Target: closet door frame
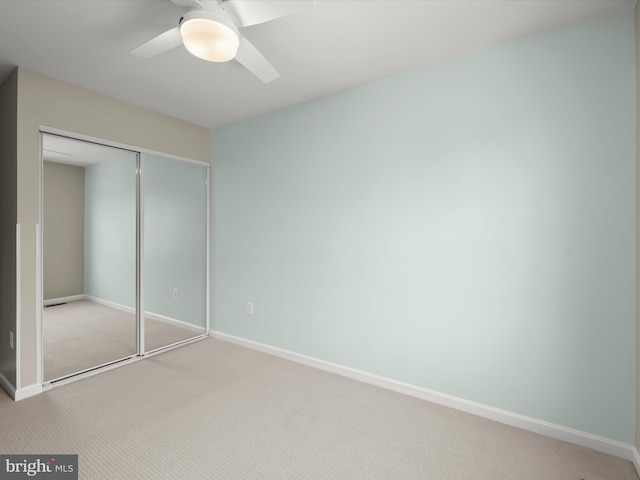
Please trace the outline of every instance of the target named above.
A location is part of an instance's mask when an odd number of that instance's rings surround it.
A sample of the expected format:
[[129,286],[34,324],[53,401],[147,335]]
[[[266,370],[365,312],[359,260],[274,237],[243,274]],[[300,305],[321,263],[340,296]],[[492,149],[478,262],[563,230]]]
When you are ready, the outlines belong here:
[[[210,330],[210,183],[210,164],[205,162],[157,151],[47,126],[39,125],[39,218],[36,229],[36,334],[38,339],[36,351],[37,381],[44,390],[86,377],[157,354],[170,349],[208,337]],[[135,152],[137,157],[136,166],[136,341],[137,351],[135,355],[116,362],[94,368],[52,381],[44,382],[43,329],[43,247],[42,235],[43,213],[43,199],[44,195],[42,141],[44,133]],[[144,170],[144,154],[158,156],[204,167],[206,172],[206,215],[205,318],[205,332],[188,339],[179,341],[145,353],[144,336]]]

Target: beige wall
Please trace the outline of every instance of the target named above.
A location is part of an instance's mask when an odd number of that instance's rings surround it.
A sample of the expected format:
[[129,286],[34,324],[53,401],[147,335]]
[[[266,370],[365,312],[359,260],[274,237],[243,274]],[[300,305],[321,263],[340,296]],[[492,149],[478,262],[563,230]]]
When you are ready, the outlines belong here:
[[198,126],[51,78],[20,68],[18,72],[17,189],[17,220],[21,228],[19,265],[20,271],[20,354],[19,363],[20,367],[19,384],[23,388],[38,384],[37,325],[38,286],[36,266],[37,238],[37,227],[39,220],[40,189],[39,182],[39,127],[44,126],[65,130],[120,143],[206,162],[210,162],[210,133],[208,129]]
[[0,372],[12,385],[16,386],[16,350],[9,349],[9,332],[16,332],[16,225],[17,205],[16,201],[17,119],[17,69],[0,87]]
[[84,186],[85,168],[44,161],[43,166],[43,297],[46,300],[84,294]]

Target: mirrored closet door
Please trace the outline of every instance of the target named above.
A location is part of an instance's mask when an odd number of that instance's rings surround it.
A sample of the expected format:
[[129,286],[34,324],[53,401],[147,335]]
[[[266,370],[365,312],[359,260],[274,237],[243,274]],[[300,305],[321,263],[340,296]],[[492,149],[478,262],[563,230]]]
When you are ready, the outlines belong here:
[[204,334],[206,330],[207,215],[207,168],[201,165],[145,154],[143,158],[143,206],[144,239],[143,244],[144,270],[144,350],[148,352]]
[[42,276],[43,280],[42,345],[43,383],[51,383],[178,344],[207,334],[208,216],[208,165],[124,149],[47,133],[42,133]]
[[42,215],[43,281],[42,337],[43,381],[50,381],[117,361],[136,354],[136,187],[137,153],[130,151],[53,135],[42,134],[42,176],[43,190]]

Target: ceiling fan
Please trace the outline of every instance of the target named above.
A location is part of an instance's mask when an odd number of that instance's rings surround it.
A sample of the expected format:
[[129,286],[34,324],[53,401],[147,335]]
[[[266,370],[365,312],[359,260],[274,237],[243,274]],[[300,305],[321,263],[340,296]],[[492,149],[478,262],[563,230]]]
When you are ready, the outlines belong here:
[[237,29],[270,21],[288,15],[306,4],[314,4],[316,0],[171,0],[174,4],[187,9],[179,20],[178,26],[155,37],[131,51],[130,53],[147,58],[163,53],[180,45],[184,45],[189,52],[202,59],[215,62],[224,62],[234,59],[265,83],[267,83],[281,76],[252,43],[250,43]]

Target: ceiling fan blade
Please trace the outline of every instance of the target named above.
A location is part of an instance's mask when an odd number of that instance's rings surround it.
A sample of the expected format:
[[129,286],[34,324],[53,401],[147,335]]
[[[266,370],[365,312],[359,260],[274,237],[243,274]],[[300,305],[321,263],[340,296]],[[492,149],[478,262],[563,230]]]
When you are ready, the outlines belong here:
[[235,59],[252,73],[265,83],[268,83],[278,78],[280,75],[261,53],[257,50],[255,46],[249,42],[246,38],[240,35],[240,42],[237,54]]
[[134,49],[130,53],[147,58],[163,53],[178,46],[183,44],[183,42],[179,27],[176,27],[157,36],[145,43]]
[[308,6],[314,6],[315,0],[224,0],[221,4],[222,8],[230,14],[237,26],[241,28],[266,22],[291,14],[303,7]]
[[180,7],[185,8],[203,8],[203,5],[197,0],[171,0],[173,3]]

